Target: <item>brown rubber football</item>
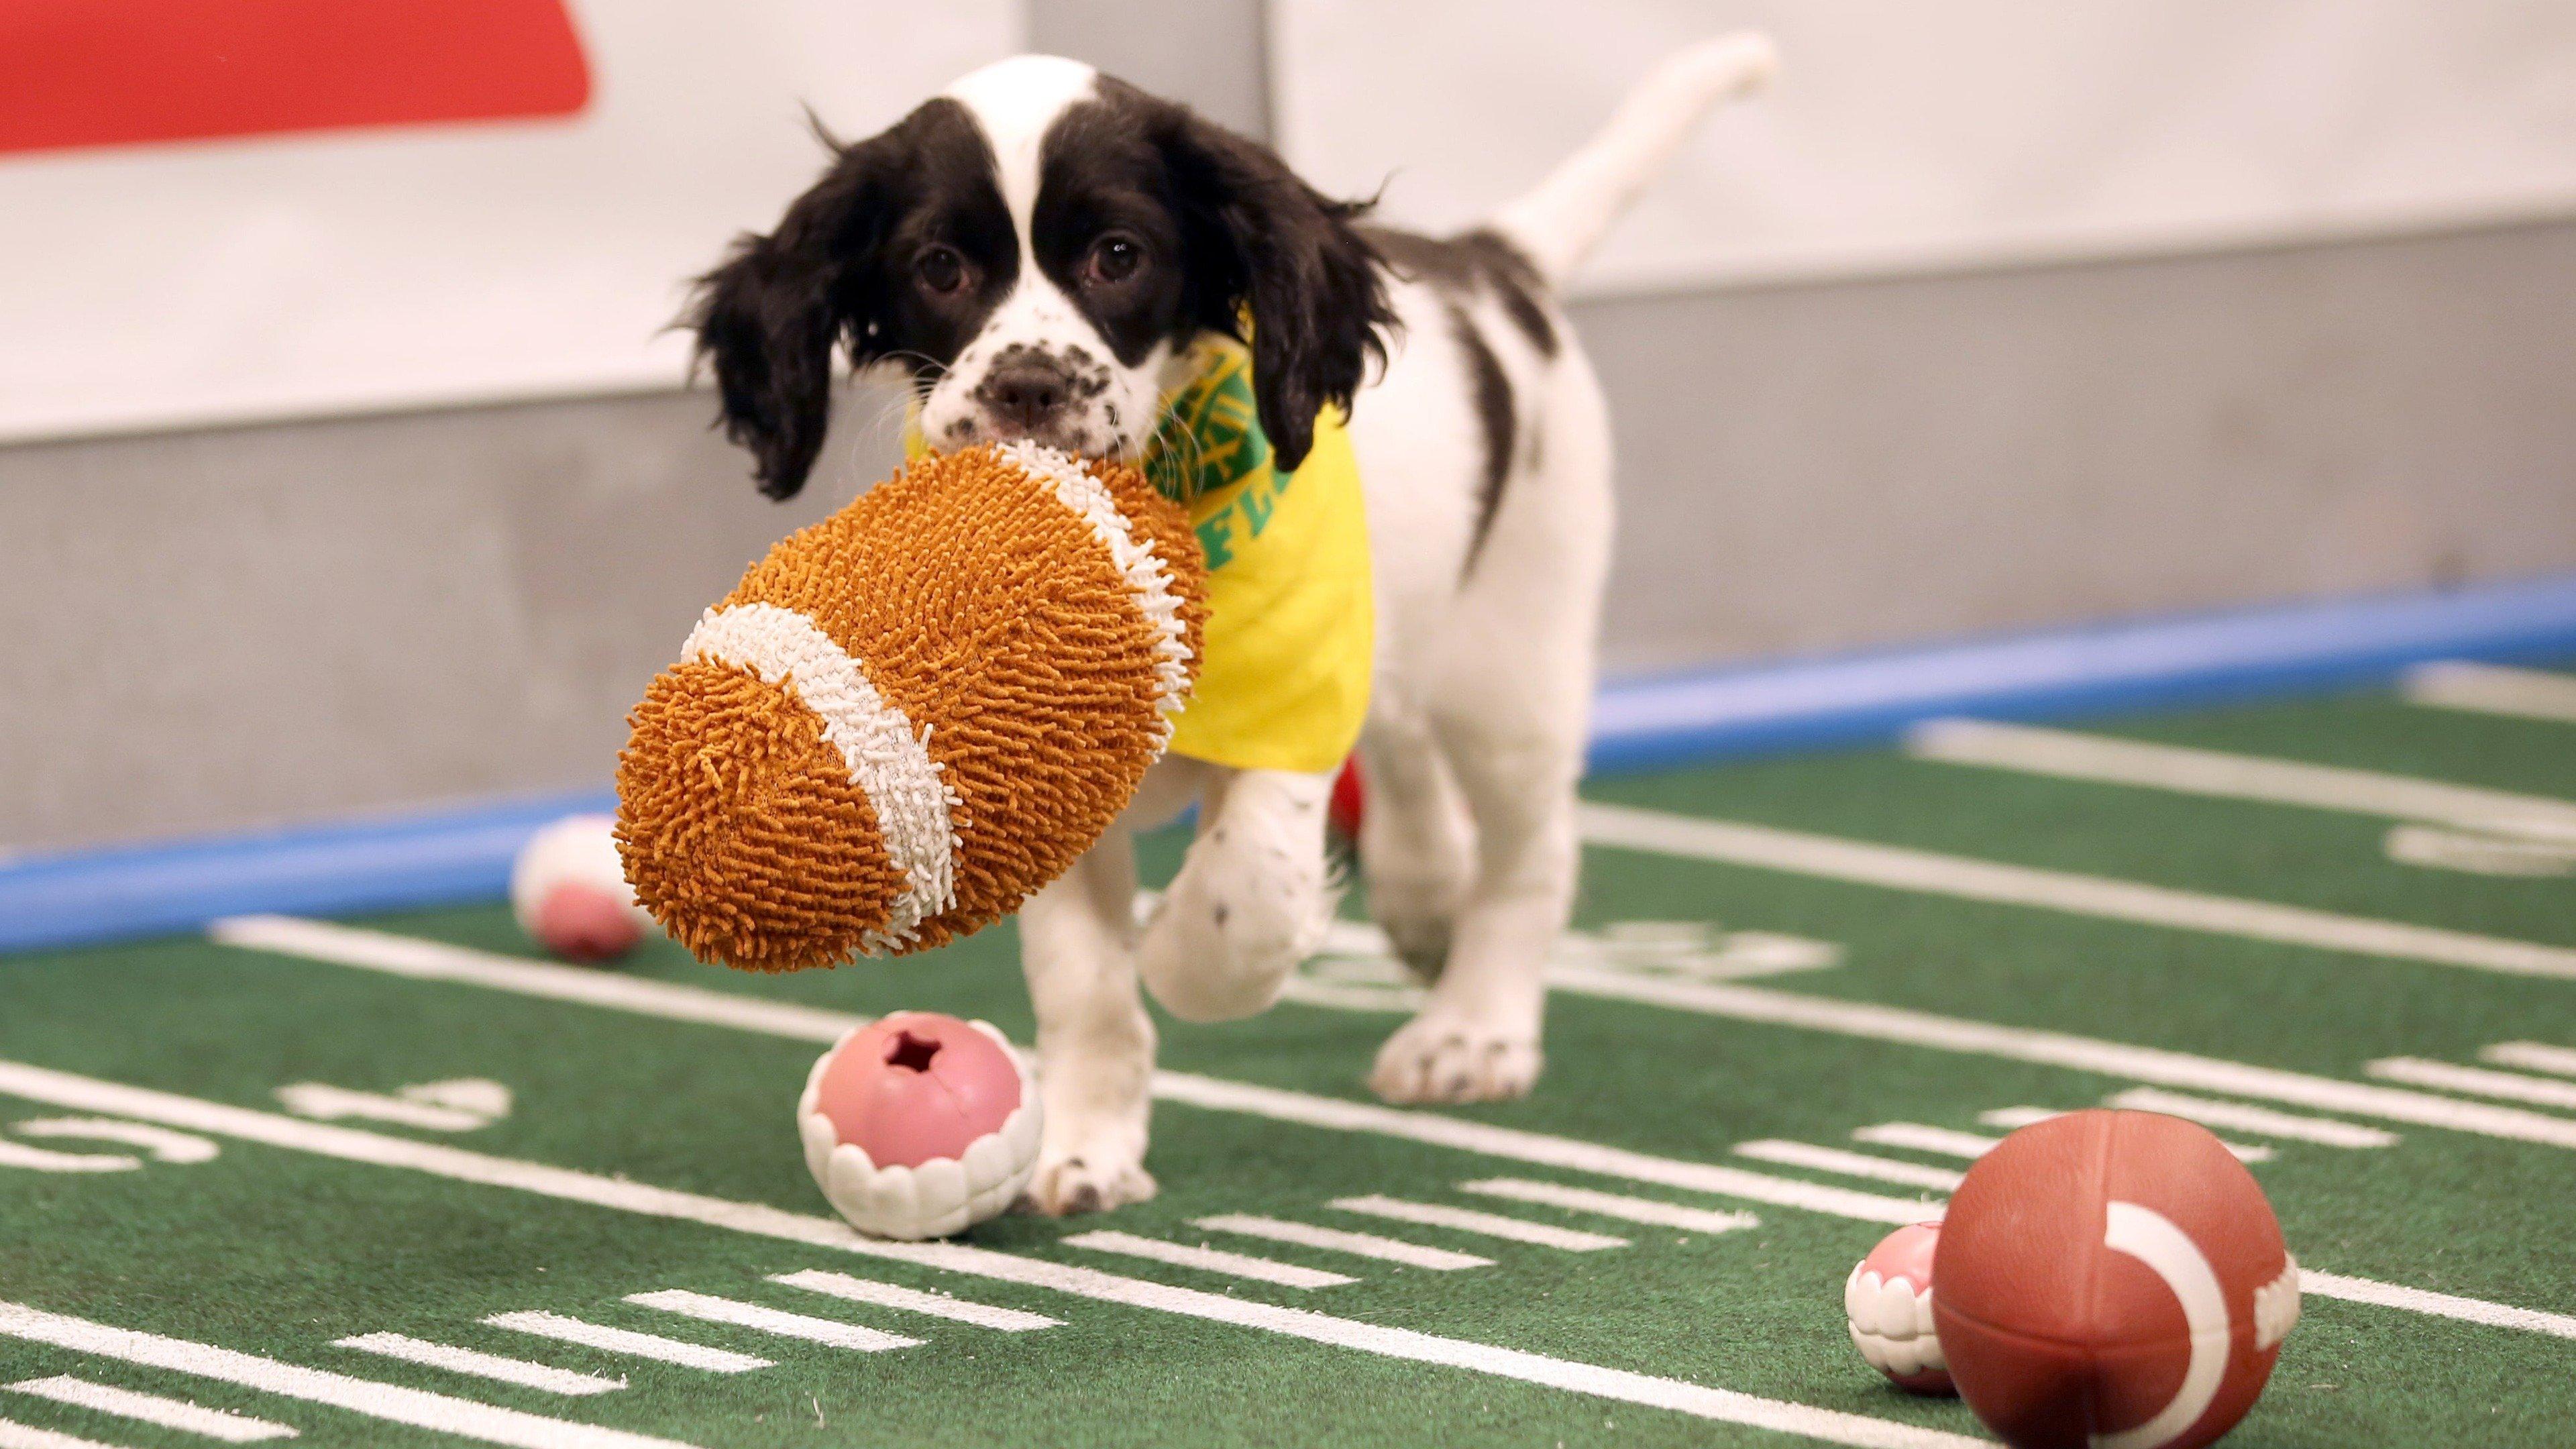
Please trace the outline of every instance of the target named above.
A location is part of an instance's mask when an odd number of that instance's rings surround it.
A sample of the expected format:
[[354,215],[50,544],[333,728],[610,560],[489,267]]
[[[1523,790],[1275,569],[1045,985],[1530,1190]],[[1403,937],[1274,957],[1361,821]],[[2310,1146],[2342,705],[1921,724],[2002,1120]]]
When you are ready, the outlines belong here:
[[1934,1315],[1941,1350],[1961,1398],[2014,1449],[2198,1449],[2225,1434],[2254,1406],[2299,1309],[2298,1273],[2267,1198],[2246,1168],[2206,1128],[2178,1118],[2145,1112],[2085,1110],[2050,1119],[2015,1132],[1973,1166],[1949,1204],[1936,1249]]

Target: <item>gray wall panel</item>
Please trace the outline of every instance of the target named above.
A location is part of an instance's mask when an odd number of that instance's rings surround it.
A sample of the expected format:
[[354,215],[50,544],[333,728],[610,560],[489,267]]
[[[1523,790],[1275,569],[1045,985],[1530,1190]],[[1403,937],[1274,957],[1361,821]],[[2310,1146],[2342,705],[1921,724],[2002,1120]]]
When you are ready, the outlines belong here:
[[2565,225],[2297,250],[1585,304],[1575,315],[1613,399],[1624,514],[1605,651],[1614,668],[1880,643],[2138,613],[2500,578],[2576,565],[2576,230]]
[[1264,8],[1254,0],[1205,0],[1201,3],[1139,3],[1135,0],[1034,0],[1029,9],[1032,48],[1081,60],[1154,93],[1185,102],[1220,123],[1256,137],[1268,135],[1267,74]]
[[[893,460],[890,434],[834,442],[822,479],[792,507],[758,498],[739,454],[706,431],[707,397],[659,396],[74,443],[0,451],[0,612],[15,638],[0,683],[0,847],[58,845],[327,816],[455,796],[604,783],[643,682],[673,658],[692,621],[781,533],[847,499]],[[864,397],[851,412],[869,417],[882,399]]]

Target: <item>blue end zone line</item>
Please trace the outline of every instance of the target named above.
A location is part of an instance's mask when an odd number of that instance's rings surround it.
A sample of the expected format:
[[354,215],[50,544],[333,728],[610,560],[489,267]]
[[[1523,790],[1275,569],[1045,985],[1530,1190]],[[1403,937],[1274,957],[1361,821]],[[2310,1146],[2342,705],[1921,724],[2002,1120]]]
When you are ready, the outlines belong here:
[[[1637,679],[1606,686],[1597,702],[1589,764],[1596,773],[1674,767],[1751,754],[1884,742],[1924,719],[1954,715],[2023,720],[2210,704],[2384,683],[2408,665],[2451,657],[2504,663],[2576,656],[2576,574],[2524,582],[2203,614]],[[608,791],[585,791],[417,812],[365,821],[0,861],[0,953],[195,931],[220,916],[257,912],[339,915],[495,899],[505,893],[511,859],[532,830],[564,814],[614,809]]]
[[1607,687],[1597,699],[1589,764],[1597,772],[1662,768],[1757,753],[1884,742],[1925,719],[1956,715],[2025,720],[2207,705],[2282,695],[2385,684],[2407,666],[2438,659],[2533,661],[2576,655],[2576,574],[2523,582],[2168,617],[1803,660],[1787,660],[1623,682]]
[[329,825],[232,834],[148,846],[107,848],[0,862],[0,953],[196,931],[219,917],[255,912],[342,915],[496,898],[506,892],[511,863],[520,845],[539,827],[566,814],[615,809],[613,793],[597,791],[525,797]]

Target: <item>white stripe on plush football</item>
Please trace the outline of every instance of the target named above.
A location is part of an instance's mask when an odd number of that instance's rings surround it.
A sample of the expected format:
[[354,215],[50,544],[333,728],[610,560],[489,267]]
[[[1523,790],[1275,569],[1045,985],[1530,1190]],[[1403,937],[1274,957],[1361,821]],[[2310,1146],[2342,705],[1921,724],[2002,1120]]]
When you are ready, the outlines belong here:
[[1173,717],[1181,711],[1189,688],[1190,651],[1169,568],[1148,542],[1138,540],[1107,486],[1066,453],[1021,439],[1000,446],[999,454],[1051,485],[1060,503],[1088,524],[1126,580],[1139,610],[1158,633],[1156,672],[1162,733],[1168,741]]
[[942,766],[927,752],[928,730],[918,736],[903,710],[887,702],[867,680],[859,662],[805,616],[774,604],[757,602],[707,610],[682,648],[683,662],[708,661],[749,670],[765,682],[787,688],[824,722],[824,735],[842,755],[852,780],[871,802],[888,856],[905,880],[882,930],[868,932],[860,949],[871,955],[911,942],[921,922],[949,910],[955,903],[955,861],[964,848],[952,823],[963,802],[941,776]]

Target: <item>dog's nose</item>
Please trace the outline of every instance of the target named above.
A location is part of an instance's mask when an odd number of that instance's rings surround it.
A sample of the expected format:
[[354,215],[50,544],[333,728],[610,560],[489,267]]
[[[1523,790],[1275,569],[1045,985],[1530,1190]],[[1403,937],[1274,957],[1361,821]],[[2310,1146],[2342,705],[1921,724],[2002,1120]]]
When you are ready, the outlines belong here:
[[1070,377],[1059,366],[1045,360],[1017,360],[997,365],[987,377],[979,391],[993,414],[1003,423],[1023,428],[1031,428],[1047,420],[1063,406],[1070,395]]

